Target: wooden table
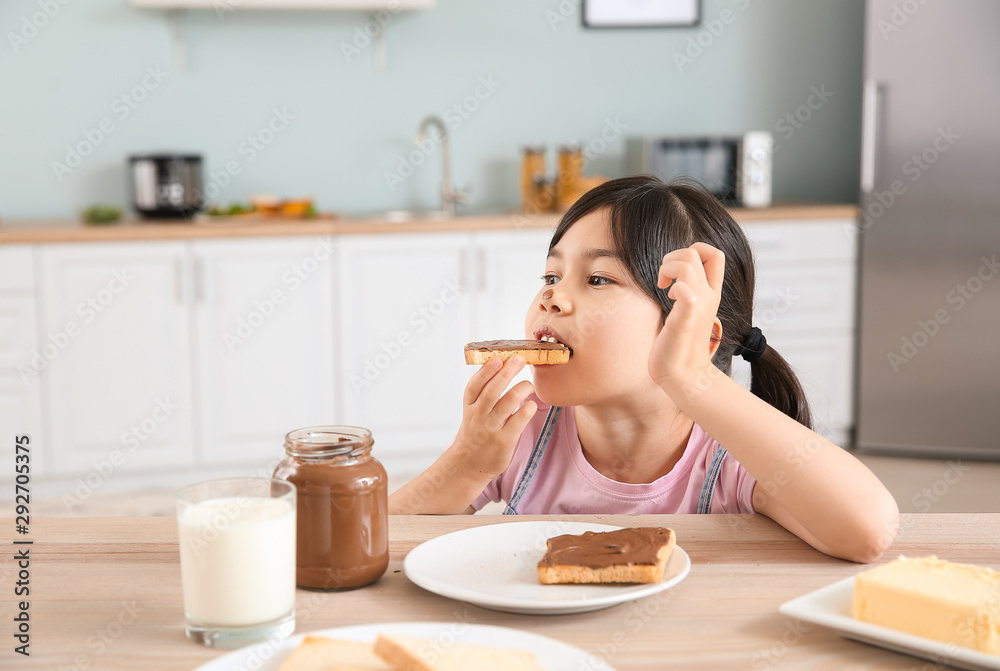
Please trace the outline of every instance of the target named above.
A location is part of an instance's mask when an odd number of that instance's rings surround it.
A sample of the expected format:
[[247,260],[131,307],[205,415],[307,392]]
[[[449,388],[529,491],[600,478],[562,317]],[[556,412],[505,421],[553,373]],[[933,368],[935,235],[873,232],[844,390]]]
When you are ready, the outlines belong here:
[[[409,582],[401,572],[404,555],[424,540],[467,527],[547,517],[458,516],[390,518],[391,562],[385,577],[369,588],[341,593],[297,592],[297,632],[356,624],[398,621],[457,621],[519,628],[555,638],[593,653],[621,671],[637,669],[922,669],[923,661],[842,639],[826,629],[787,619],[778,613],[780,603],[858,572],[863,567],[820,554],[764,516],[709,515],[587,516],[570,519],[611,524],[668,526],[676,530],[679,544],[691,557],[693,568],[683,583],[660,594],[591,613],[556,616],[528,616],[494,612],[426,592]],[[0,669],[44,669],[55,671],[86,669],[191,669],[224,653],[191,643],[184,636],[177,531],[174,518],[33,518],[29,546],[15,546],[14,519],[1,519],[0,611],[4,620]],[[955,561],[1000,566],[1000,514],[904,514],[901,533],[885,558],[934,554]],[[12,560],[16,549],[30,546],[30,658],[14,653],[11,621],[18,609],[14,592],[19,569]]]

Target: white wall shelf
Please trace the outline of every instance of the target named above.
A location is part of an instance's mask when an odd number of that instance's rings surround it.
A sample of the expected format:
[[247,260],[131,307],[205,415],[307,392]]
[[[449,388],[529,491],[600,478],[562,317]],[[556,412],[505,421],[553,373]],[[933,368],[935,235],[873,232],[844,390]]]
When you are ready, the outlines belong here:
[[361,11],[430,9],[436,5],[436,0],[131,0],[131,4],[138,7],[162,9],[209,9],[226,11],[240,9],[307,10],[350,10]]
[[220,15],[237,10],[316,10],[369,11],[372,15],[372,21],[376,28],[374,36],[375,44],[375,65],[377,70],[386,70],[385,12],[392,14],[405,10],[419,10],[433,8],[438,0],[130,0],[132,5],[140,8],[168,10],[172,17],[175,65],[178,72],[184,72],[187,68],[186,10],[214,10]]

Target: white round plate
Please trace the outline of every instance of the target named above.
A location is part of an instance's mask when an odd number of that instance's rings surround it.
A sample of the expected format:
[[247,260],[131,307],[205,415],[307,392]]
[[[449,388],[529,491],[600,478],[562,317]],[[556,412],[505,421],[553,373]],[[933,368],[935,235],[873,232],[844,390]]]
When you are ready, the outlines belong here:
[[679,547],[675,548],[667,564],[663,582],[637,585],[587,584],[545,585],[538,582],[537,565],[545,551],[547,538],[564,534],[578,534],[588,531],[611,531],[622,527],[598,524],[552,520],[500,523],[461,530],[426,541],[410,552],[404,560],[405,575],[415,584],[434,593],[490,609],[525,614],[569,614],[596,610],[654,594],[676,585],[686,577],[691,567],[689,556]]
[[[419,622],[415,623],[392,623],[352,626],[309,632],[309,634],[347,640],[374,642],[379,633],[391,633],[414,636],[439,641],[445,646],[450,641],[469,644],[520,650],[535,653],[536,661],[547,671],[578,671],[583,668],[598,671],[616,671],[610,665],[578,648],[551,638],[519,630],[494,626],[465,624],[460,622],[444,623]],[[282,640],[276,644],[266,642],[252,645],[226,654],[198,667],[195,671],[232,671],[236,669],[253,669],[261,671],[278,671],[282,663],[302,641],[305,633]]]

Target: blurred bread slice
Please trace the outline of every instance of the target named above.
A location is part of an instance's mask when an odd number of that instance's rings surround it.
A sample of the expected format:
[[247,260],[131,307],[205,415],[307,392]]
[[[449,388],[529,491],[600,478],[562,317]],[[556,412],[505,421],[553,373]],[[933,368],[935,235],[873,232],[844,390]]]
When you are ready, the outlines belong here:
[[537,664],[533,653],[528,652],[449,642],[392,634],[379,634],[375,644],[375,652],[393,665],[396,671],[544,671],[543,667]]
[[472,365],[480,365],[496,358],[506,361],[516,355],[520,355],[524,358],[527,365],[561,364],[568,362],[570,357],[570,349],[561,343],[527,340],[493,340],[468,343],[465,347],[465,353],[466,363]]
[[340,640],[317,636],[307,635],[303,641],[282,664],[279,671],[394,671],[394,667],[388,664],[375,654],[373,644],[361,642]]

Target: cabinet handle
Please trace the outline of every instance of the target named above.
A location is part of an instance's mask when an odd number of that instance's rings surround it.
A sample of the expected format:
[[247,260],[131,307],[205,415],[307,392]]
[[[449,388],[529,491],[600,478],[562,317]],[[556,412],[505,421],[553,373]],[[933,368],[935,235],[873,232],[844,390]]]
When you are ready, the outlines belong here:
[[486,249],[480,249],[477,253],[477,288],[480,293],[487,291],[487,281],[488,281],[486,269],[487,261]]
[[200,303],[203,302],[205,294],[204,287],[204,276],[202,259],[198,257],[194,257],[194,276],[195,298],[196,303]]
[[183,263],[181,258],[176,258],[174,261],[175,289],[175,302],[180,304],[184,302],[183,289]]
[[864,193],[871,193],[875,188],[876,150],[876,140],[878,83],[874,78],[869,78],[864,81],[863,94],[862,145],[861,190]]

